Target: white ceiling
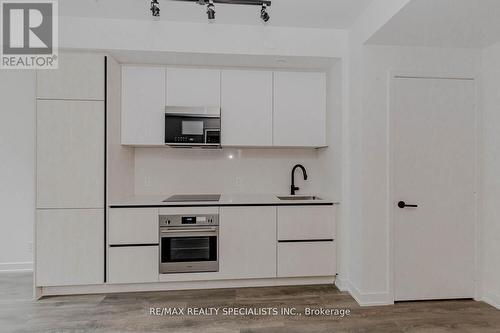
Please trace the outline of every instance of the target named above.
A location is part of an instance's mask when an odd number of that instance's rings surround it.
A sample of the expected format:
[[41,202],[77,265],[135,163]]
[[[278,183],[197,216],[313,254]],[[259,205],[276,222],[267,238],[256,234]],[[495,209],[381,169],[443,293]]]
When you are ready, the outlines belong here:
[[369,40],[367,44],[417,46],[442,47],[471,48],[482,48],[500,41],[500,0],[413,0],[397,14]]
[[[345,29],[350,27],[354,21],[368,5],[373,0],[272,0],[272,5],[269,9],[271,19],[268,24],[272,26],[283,26],[340,29]],[[59,0],[59,7],[60,15],[65,16],[131,19],[151,20],[149,9],[150,0]],[[208,22],[205,8],[195,3],[173,1],[169,0],[160,0],[161,20],[191,22]],[[260,18],[260,7],[239,5],[216,4],[216,19],[218,24],[262,25]]]

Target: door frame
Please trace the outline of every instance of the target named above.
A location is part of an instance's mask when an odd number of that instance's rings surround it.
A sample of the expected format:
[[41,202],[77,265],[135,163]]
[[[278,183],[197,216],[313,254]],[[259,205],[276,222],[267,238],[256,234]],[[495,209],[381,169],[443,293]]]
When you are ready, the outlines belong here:
[[481,191],[481,135],[480,130],[482,123],[482,116],[480,104],[480,85],[479,74],[463,73],[410,71],[406,70],[389,70],[388,77],[386,127],[387,128],[386,137],[387,156],[386,157],[387,166],[386,170],[387,188],[387,201],[386,212],[388,220],[387,229],[388,246],[387,250],[388,256],[388,275],[387,288],[391,302],[395,302],[395,224],[393,211],[396,198],[394,191],[394,173],[392,172],[394,168],[394,143],[392,139],[393,127],[393,119],[392,115],[394,102],[396,80],[400,78],[417,79],[467,80],[474,81],[475,88],[474,119],[475,117],[474,132],[475,149],[474,164],[475,191],[474,208],[474,269],[473,273],[474,277],[474,299],[479,300],[481,296],[481,266],[480,247],[481,241],[480,222],[480,213],[479,208],[481,204],[480,189]]

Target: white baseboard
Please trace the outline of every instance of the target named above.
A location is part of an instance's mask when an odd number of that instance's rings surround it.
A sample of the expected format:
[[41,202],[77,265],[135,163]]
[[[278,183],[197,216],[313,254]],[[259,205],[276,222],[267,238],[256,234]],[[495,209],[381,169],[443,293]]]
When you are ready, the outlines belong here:
[[157,291],[180,290],[207,289],[251,287],[280,286],[309,285],[318,284],[333,284],[335,278],[329,276],[325,277],[293,278],[246,279],[244,280],[224,280],[202,281],[168,282],[161,282],[134,284],[108,284],[72,286],[53,286],[41,287],[39,296],[71,295],[80,294],[96,294],[130,292],[140,292]]
[[347,292],[349,291],[349,284],[348,280],[344,278],[339,275],[340,276],[337,276],[335,280],[335,284],[340,291]]
[[0,272],[14,272],[29,271],[33,271],[33,262],[16,262],[14,263],[0,263]]
[[392,298],[390,293],[386,292],[374,292],[366,293],[362,292],[355,286],[349,281],[345,281],[345,285],[342,286],[347,288],[347,290],[360,306],[372,306],[391,305],[395,304]]
[[485,292],[481,298],[481,302],[482,301],[498,309],[500,309],[500,295],[492,293],[486,292]]

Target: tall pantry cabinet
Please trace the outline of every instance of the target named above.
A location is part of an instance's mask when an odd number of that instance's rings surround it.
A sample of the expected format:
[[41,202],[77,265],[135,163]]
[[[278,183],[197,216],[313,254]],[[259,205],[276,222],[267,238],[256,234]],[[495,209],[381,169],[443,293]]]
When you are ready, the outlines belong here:
[[36,157],[37,200],[36,209],[36,248],[35,283],[36,287],[98,284],[104,281],[105,174],[105,57],[102,55],[65,53],[60,55],[58,70],[37,71]]

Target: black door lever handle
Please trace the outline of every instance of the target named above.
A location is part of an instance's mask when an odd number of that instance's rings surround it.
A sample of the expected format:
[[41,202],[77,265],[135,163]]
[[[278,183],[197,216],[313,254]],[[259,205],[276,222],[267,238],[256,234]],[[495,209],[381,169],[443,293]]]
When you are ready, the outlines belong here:
[[417,205],[411,204],[407,204],[403,201],[399,201],[398,203],[398,207],[400,208],[404,208],[408,207],[412,208],[416,208],[419,206]]

